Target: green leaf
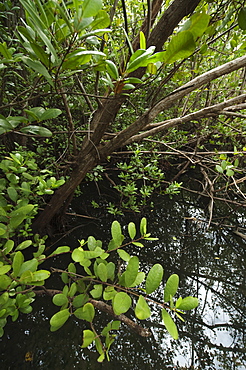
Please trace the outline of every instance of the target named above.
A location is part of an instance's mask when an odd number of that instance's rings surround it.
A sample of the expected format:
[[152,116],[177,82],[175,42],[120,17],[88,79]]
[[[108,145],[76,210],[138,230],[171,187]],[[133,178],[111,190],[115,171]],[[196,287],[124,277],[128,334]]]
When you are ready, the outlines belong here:
[[118,315],[119,315],[128,311],[129,308],[131,307],[132,301],[130,296],[124,292],[117,292],[112,302],[113,304],[113,309],[115,314]]
[[35,205],[28,205],[21,207],[14,211],[10,213],[10,218],[11,216],[10,222],[10,226],[14,229],[15,229],[23,222],[27,215],[29,213],[33,210],[34,206]]
[[135,238],[136,234],[136,227],[134,223],[132,222],[131,221],[128,225],[128,231],[129,235],[132,240]]
[[121,323],[120,321],[111,321],[113,322],[109,322],[106,327],[105,326],[101,333],[104,337],[105,336],[112,330],[119,330]]
[[28,57],[22,57],[23,62],[36,72],[40,74],[45,77],[49,84],[54,87],[54,85],[52,79],[52,78],[49,73],[45,66],[39,61],[33,60]]
[[61,254],[66,253],[70,251],[70,247],[68,246],[61,246],[57,248],[56,247],[55,251],[54,251],[47,257],[51,257],[52,256]]
[[69,291],[68,292],[68,296],[71,297],[75,296],[75,295],[77,291],[77,286],[76,282],[73,282],[70,287]]
[[28,271],[25,271],[21,274],[20,279],[20,281],[24,284],[30,284],[33,280],[33,274],[30,270],[26,270]]
[[93,21],[90,25],[91,29],[95,30],[98,29],[104,29],[110,25],[110,18],[108,13],[104,10],[100,10],[97,14]]
[[49,271],[45,270],[38,270],[33,273],[33,282],[36,282],[45,280],[49,278],[51,273]]
[[107,280],[107,268],[105,264],[104,263],[100,263],[97,267],[97,274],[101,281],[106,282]]
[[126,69],[126,73],[129,73],[139,68],[140,67],[144,66],[149,57],[152,55],[155,49],[155,46],[151,46],[146,50],[138,49],[131,57],[127,65]]
[[96,246],[97,248],[97,243],[96,239],[92,236],[89,236],[87,240],[88,249],[91,251],[95,250]]
[[32,259],[27,261],[22,264],[19,272],[20,277],[24,272],[29,271],[33,272],[36,271],[36,270],[38,266],[38,260],[35,258]]
[[107,279],[112,280],[110,281],[114,281],[115,275],[115,264],[113,262],[109,262],[109,264],[108,262],[106,266],[107,270]]
[[193,35],[191,32],[187,31],[183,31],[173,36],[170,42],[167,47],[166,51],[164,55],[164,61],[166,64],[175,62],[176,61],[189,57],[194,51],[196,46],[194,40]]
[[146,39],[144,34],[141,30],[140,32],[140,49],[146,49]]
[[125,277],[125,281],[126,287],[130,287],[134,282],[137,276],[139,267],[139,260],[137,256],[132,256],[134,257],[131,257],[127,265],[127,267],[125,273],[124,272]]
[[0,278],[0,290],[4,290],[8,288],[8,286],[12,283],[12,279],[9,276],[5,275],[1,275]]
[[118,221],[113,221],[112,225],[111,226],[111,233],[112,237],[118,248],[121,244],[123,239],[122,240],[122,235],[121,226]]
[[55,305],[60,306],[62,306],[68,303],[68,297],[67,299],[66,295],[62,294],[57,294],[53,296],[52,301]]
[[245,7],[241,9],[240,10],[238,14],[238,23],[239,27],[243,30],[246,30],[246,9]]
[[90,330],[83,330],[83,342],[81,347],[84,348],[88,347],[89,345],[93,343],[94,339],[96,338],[96,334]]
[[56,118],[57,117],[61,114],[62,114],[62,111],[59,109],[53,108],[49,108],[51,109],[46,109],[44,113],[43,113],[39,119],[41,120],[39,121],[42,121]]
[[216,165],[215,167],[216,169],[219,173],[223,173],[223,171],[224,171],[220,165]]
[[140,295],[137,302],[135,309],[135,314],[138,319],[143,320],[144,320],[150,317],[151,316],[151,312],[149,307],[145,299],[142,295]]
[[165,326],[170,335],[174,338],[172,339],[178,339],[178,331],[176,325],[171,317],[167,311],[163,308],[162,311],[162,318]]
[[31,245],[32,245],[32,241],[30,240],[26,240],[24,241],[18,245],[16,249],[14,250],[18,251],[23,250],[27,248]]
[[51,330],[51,331],[55,331],[59,329],[59,328],[63,326],[68,319],[70,315],[69,310],[67,309],[63,309],[52,316],[50,320]]
[[147,220],[144,216],[141,220],[140,225],[140,232],[141,236],[142,236],[146,235],[147,231]]
[[5,274],[9,271],[10,271],[11,267],[11,265],[4,265],[0,267],[0,275],[4,275]]
[[80,294],[76,296],[75,296],[72,303],[75,308],[77,308],[81,307],[88,301],[88,297],[87,294]]
[[103,288],[104,287],[100,284],[96,285],[95,284],[93,288],[90,292],[91,296],[96,299],[100,298],[102,294]]
[[84,307],[79,308],[74,311],[74,315],[79,319],[85,320],[89,322],[92,322],[94,318],[95,314],[95,310],[93,305],[89,302],[82,306]]
[[117,293],[115,289],[113,289],[115,288],[111,286],[107,286],[104,290],[103,295],[103,299],[106,300],[112,300],[116,294]]
[[210,16],[204,12],[198,12],[189,17],[191,18],[187,20],[183,26],[182,25],[181,31],[188,31],[192,33],[195,41],[198,37],[201,37],[206,30],[208,26],[210,20]]
[[110,77],[114,79],[114,80],[118,80],[119,79],[119,75],[118,70],[116,66],[112,61],[108,60],[104,61],[106,62],[106,67],[108,74],[109,72]]
[[156,264],[154,265],[153,265],[148,274],[146,280],[146,293],[149,294],[150,294],[156,290],[159,286],[162,280],[163,276],[163,268],[160,264]]
[[14,241],[12,240],[7,240],[7,241],[4,246],[3,249],[4,253],[7,254],[8,254],[13,250],[14,246]]
[[13,276],[16,277],[19,275],[20,269],[24,261],[24,257],[21,251],[17,251],[14,256],[12,265],[13,271]]
[[86,18],[92,17],[97,15],[100,10],[101,10],[102,6],[102,1],[100,0],[84,0],[83,3],[83,17]]
[[18,198],[18,194],[15,188],[11,187],[8,187],[7,190],[8,195],[10,199],[14,202],[16,202]]
[[138,242],[132,242],[132,244],[138,247],[139,247],[143,248],[144,246],[142,243]]
[[182,299],[181,297],[177,300],[175,308],[176,307],[177,309],[186,310],[190,310],[196,308],[199,304],[199,300],[197,298],[190,296],[189,296]]
[[166,283],[166,285],[164,291],[164,302],[169,302],[170,300],[170,296],[173,297],[176,293],[178,288],[179,282],[179,276],[176,274],[172,274],[168,279]]
[[125,261],[128,262],[130,260],[131,256],[125,251],[121,249],[118,249],[117,252],[118,253],[120,258]]
[[81,247],[74,249],[72,253],[72,259],[76,262],[81,262],[83,261],[85,257],[84,256],[84,252]]
[[52,132],[48,129],[44,127],[40,126],[33,125],[29,125],[29,126],[24,127],[20,129],[21,132],[29,134],[36,135],[43,137],[50,137],[52,136]]
[[135,287],[141,284],[145,278],[145,273],[143,272],[138,272],[137,276],[134,282],[132,282],[134,283],[129,286],[131,287]]

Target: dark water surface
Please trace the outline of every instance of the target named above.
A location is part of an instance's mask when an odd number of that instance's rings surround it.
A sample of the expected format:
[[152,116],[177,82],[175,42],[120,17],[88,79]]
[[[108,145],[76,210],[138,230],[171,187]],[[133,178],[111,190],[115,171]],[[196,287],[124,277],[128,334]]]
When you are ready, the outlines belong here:
[[[152,330],[153,335],[149,338],[141,338],[123,326],[110,352],[111,362],[100,364],[96,361],[98,355],[94,349],[81,349],[81,334],[86,324],[72,318],[59,330],[53,333],[49,332],[49,317],[58,310],[47,297],[37,298],[32,315],[24,315],[15,323],[9,323],[1,340],[0,369],[30,369],[91,369],[141,370],[153,369],[160,370],[171,369],[246,370],[245,337],[246,308],[245,265],[246,241],[241,234],[246,235],[246,220],[245,209],[236,209],[220,204],[214,209],[213,220],[208,230],[208,219],[207,206],[185,192],[170,201],[168,197],[156,197],[154,209],[146,214],[150,233],[160,239],[156,242],[145,242],[146,247],[140,250],[131,248],[128,252],[139,255],[142,268],[155,263],[161,263],[165,270],[165,279],[172,273],[178,273],[180,277],[179,296],[193,295],[199,297],[200,303],[199,307],[186,315],[186,323],[178,323],[180,338],[177,342],[172,340],[161,323],[159,310],[154,311],[151,320],[141,323]],[[100,208],[97,215],[98,219],[87,222],[74,219],[72,227],[81,223],[73,232],[62,239],[57,245],[79,246],[77,240],[93,235],[98,239],[109,241],[109,229],[114,217],[109,215],[100,215]],[[140,218],[131,214],[116,219],[125,226],[131,221],[138,223]],[[106,324],[110,319],[103,313],[98,315],[98,321],[94,325]],[[53,267],[62,267],[65,261],[58,257],[52,264]],[[73,209],[79,212],[83,196],[74,203]],[[155,297],[161,299],[162,295],[161,290]],[[28,353],[32,357],[32,361],[28,361]]]

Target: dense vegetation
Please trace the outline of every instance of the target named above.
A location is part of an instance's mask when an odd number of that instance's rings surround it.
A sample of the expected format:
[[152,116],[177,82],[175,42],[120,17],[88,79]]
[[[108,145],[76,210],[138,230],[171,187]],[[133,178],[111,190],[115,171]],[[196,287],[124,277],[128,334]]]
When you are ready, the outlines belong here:
[[[107,245],[91,236],[72,252],[68,246],[60,247],[49,255],[45,251],[44,231],[60,222],[80,184],[84,181],[99,182],[104,176],[119,195],[118,203],[108,201],[105,210],[117,216],[125,211],[144,212],[154,191],[171,196],[183,186],[179,177],[189,169],[194,170],[194,176],[200,185],[198,192],[209,198],[209,217],[211,222],[214,204],[218,198],[245,207],[244,181],[245,151],[245,74],[246,60],[245,51],[246,9],[243,1],[156,0],[141,3],[93,0],[88,1],[22,0],[0,2],[0,75],[1,85],[0,102],[1,168],[0,223],[1,248],[0,265],[0,327],[4,327],[9,316],[15,321],[21,313],[31,313],[33,299],[43,290],[54,296],[53,303],[62,308],[51,319],[51,330],[58,330],[72,314],[90,323],[90,330],[84,330],[84,348],[94,342],[100,355],[99,362],[104,359],[114,339],[110,331],[119,329],[119,321],[113,321],[104,328],[100,337],[93,324],[95,308],[104,309],[133,326],[123,314],[133,305],[136,317],[141,320],[149,317],[151,313],[148,302],[152,301],[149,295],[162,285],[163,267],[159,264],[153,265],[147,274],[139,270],[139,258],[123,250],[128,244],[142,248],[142,240],[152,240],[143,217],[138,232],[134,223],[128,225],[129,241],[123,243],[124,239],[119,221],[112,222],[111,241]],[[192,297],[173,299],[178,289],[178,275],[171,275],[165,284],[163,302],[155,302],[161,309],[164,324],[174,338],[179,337],[171,314],[182,319],[182,312],[196,307],[199,301]],[[38,267],[49,258],[62,253],[71,254],[72,261],[60,271],[64,287],[62,291],[49,291],[43,287],[52,272]],[[122,270],[117,271],[113,251],[122,261]],[[135,330],[147,335],[143,328],[136,326]],[[112,301],[112,307],[99,300]],[[117,176],[112,176],[112,166]],[[99,207],[95,201],[92,206]]]

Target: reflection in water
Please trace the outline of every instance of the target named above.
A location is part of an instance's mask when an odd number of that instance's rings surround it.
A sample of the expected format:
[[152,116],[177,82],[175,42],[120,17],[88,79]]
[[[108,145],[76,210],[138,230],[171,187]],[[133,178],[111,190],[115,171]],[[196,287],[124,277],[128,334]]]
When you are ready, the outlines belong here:
[[[150,230],[153,236],[159,237],[159,241],[146,243],[146,248],[140,250],[130,249],[131,254],[139,254],[142,268],[153,263],[161,263],[165,269],[165,279],[172,273],[178,273],[180,277],[179,295],[184,296],[191,295],[200,297],[200,306],[191,313],[186,313],[186,323],[179,323],[180,340],[174,341],[169,337],[160,320],[160,313],[156,309],[148,322],[143,323],[152,330],[153,336],[147,339],[138,337],[123,327],[111,351],[111,362],[100,364],[96,362],[98,356],[93,348],[84,350],[80,349],[81,341],[81,333],[87,324],[71,319],[57,332],[49,333],[49,318],[57,309],[50,302],[50,298],[40,298],[35,302],[33,314],[28,316],[22,315],[20,321],[7,325],[5,335],[1,340],[1,348],[0,365],[2,369],[86,369],[137,369],[152,369],[163,370],[168,369],[245,370],[246,361],[245,348],[245,254],[246,242],[239,233],[246,234],[246,222],[244,210],[233,212],[221,203],[214,213],[213,224],[208,228],[206,213],[196,200],[190,198],[189,194],[185,193],[171,201],[166,197],[158,197],[155,202],[155,208],[147,217]],[[61,241],[59,245],[72,244],[77,247],[77,240],[92,235],[101,240],[105,240],[104,230],[108,230],[113,218],[99,214],[99,220],[90,224],[83,225]],[[102,313],[98,325],[105,324],[111,319]],[[134,221],[133,216],[125,217],[119,222],[126,225],[130,221]],[[156,299],[162,300],[162,291],[156,293]],[[62,265],[62,261],[55,261]],[[226,217],[230,213],[230,218]]]

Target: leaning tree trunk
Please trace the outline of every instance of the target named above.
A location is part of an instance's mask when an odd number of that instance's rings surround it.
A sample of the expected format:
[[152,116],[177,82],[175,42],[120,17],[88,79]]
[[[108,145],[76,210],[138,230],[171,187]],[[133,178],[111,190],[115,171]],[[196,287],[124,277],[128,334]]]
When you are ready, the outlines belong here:
[[[90,124],[89,133],[82,144],[81,149],[76,159],[77,164],[72,172],[69,180],[55,192],[46,208],[42,211],[33,224],[33,228],[35,232],[39,232],[45,228],[73,194],[75,190],[85,177],[87,173],[91,170],[106,157],[112,152],[110,148],[106,154],[105,150],[101,150],[100,142],[108,127],[114,120],[122,104],[126,99],[126,97],[117,95],[115,97],[106,99],[101,102],[101,105],[95,113],[93,118]],[[156,46],[156,50],[161,50],[162,46],[182,19],[194,11],[200,0],[174,0],[165,12],[151,33],[148,39],[148,45]],[[136,71],[135,76],[139,78],[144,74],[144,69],[140,69]],[[154,1],[155,4],[161,5],[160,2]],[[158,15],[155,8],[155,16]],[[137,48],[136,41],[134,47]],[[118,149],[121,144],[119,143]]]

